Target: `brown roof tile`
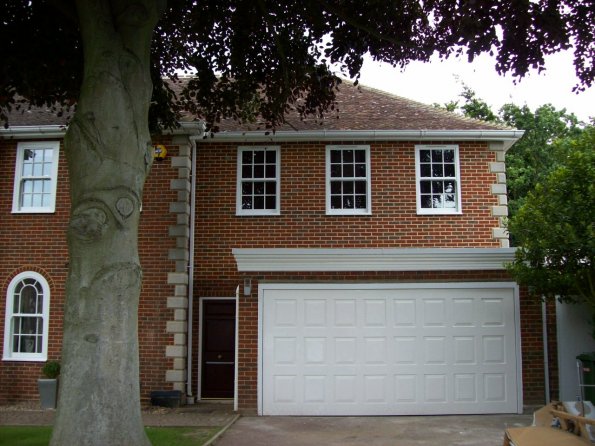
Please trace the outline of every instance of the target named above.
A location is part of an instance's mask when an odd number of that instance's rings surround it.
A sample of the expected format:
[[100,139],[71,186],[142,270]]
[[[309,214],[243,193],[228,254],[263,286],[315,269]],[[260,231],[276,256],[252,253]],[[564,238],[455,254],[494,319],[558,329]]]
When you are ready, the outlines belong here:
[[[350,130],[504,130],[510,128],[469,118],[366,86],[354,86],[350,81],[343,81],[337,94],[335,110],[328,112],[323,119],[311,117],[300,119],[296,112],[286,117],[286,123],[278,127],[277,131]],[[66,116],[58,117],[56,112],[46,108],[34,108],[26,111],[13,111],[10,115],[10,126],[32,126],[63,125],[66,121]],[[264,125],[258,122],[241,125],[232,120],[225,120],[220,123],[220,131],[239,131],[264,130]],[[184,121],[194,120],[190,117],[184,117]]]

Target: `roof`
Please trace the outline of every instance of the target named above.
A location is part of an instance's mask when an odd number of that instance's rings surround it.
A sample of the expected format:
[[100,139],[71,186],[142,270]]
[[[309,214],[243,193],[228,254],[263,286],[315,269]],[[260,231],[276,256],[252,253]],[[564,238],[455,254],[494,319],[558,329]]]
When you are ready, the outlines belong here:
[[[356,86],[351,82],[343,80],[336,95],[336,104],[335,109],[326,113],[323,118],[313,117],[300,118],[297,112],[290,112],[286,117],[286,122],[272,132],[261,122],[240,124],[230,119],[224,120],[219,124],[219,130],[214,139],[249,139],[253,140],[269,138],[271,133],[278,138],[335,138],[339,135],[353,139],[369,139],[372,131],[375,139],[383,139],[398,132],[399,139],[420,135],[429,138],[437,138],[446,135],[443,139],[451,139],[462,135],[466,139],[517,140],[523,132],[499,125],[465,117],[451,112],[366,86]],[[9,130],[0,129],[0,134],[10,133],[30,136],[57,135],[64,133],[68,115],[58,116],[57,112],[48,108],[33,108],[23,111],[13,111],[10,115]],[[189,116],[180,121],[187,130],[198,121],[195,117]]]
[[[336,107],[334,111],[329,111],[322,120],[313,116],[302,119],[296,113],[286,116],[286,123],[278,127],[275,131],[317,131],[326,130],[339,131],[362,130],[512,130],[507,127],[470,118],[373,88],[359,85],[355,86],[350,81],[343,81],[336,95]],[[220,132],[265,130],[262,122],[241,125],[231,120],[224,120],[219,124]]]

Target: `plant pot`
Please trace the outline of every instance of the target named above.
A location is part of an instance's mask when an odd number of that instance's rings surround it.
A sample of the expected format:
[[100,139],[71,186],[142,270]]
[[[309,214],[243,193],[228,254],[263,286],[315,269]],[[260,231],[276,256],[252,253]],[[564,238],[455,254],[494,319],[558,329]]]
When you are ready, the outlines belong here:
[[151,404],[154,406],[159,406],[173,408],[178,408],[181,404],[182,391],[173,390],[169,391],[165,390],[161,390],[159,391],[152,391],[150,394]]
[[38,386],[40,397],[40,403],[42,409],[55,409],[56,407],[58,388],[58,379],[38,379]]

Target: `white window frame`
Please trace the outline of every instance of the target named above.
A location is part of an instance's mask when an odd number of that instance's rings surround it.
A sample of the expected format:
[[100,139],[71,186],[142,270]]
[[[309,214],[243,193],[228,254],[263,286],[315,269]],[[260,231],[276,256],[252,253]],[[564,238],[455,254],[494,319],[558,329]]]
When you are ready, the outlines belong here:
[[[372,211],[371,194],[371,153],[369,145],[327,145],[326,150],[326,215],[371,215]],[[366,180],[366,208],[360,209],[333,209],[331,205],[331,180],[349,180],[351,179]],[[365,177],[331,177],[331,150],[364,150],[366,155],[366,172]]]
[[[455,215],[462,214],[461,189],[461,177],[459,157],[459,145],[415,145],[416,188],[416,194],[417,214],[422,215]],[[441,181],[451,178],[455,181],[456,187],[455,195],[456,193],[455,206],[451,208],[422,208],[421,191],[420,184],[422,180],[426,180],[430,177],[421,177],[421,167],[420,152],[423,150],[437,150],[435,149],[446,150],[454,150],[454,157],[455,177],[436,177],[436,180]]]
[[[19,142],[17,148],[15,172],[14,180],[12,213],[54,213],[56,200],[57,181],[60,146],[59,141],[44,141],[42,142]],[[51,192],[50,203],[46,206],[34,207],[21,205],[22,188],[24,180],[36,178],[50,179],[50,194]],[[53,152],[53,157],[50,175],[46,175],[42,177],[23,176],[24,156],[27,149],[51,149]]]
[[[269,216],[280,215],[280,181],[281,151],[279,146],[239,146],[237,153],[237,176],[236,191],[236,215],[241,216]],[[256,151],[254,150],[275,151],[276,153],[276,176],[274,181],[276,182],[276,202],[275,209],[242,209],[242,184],[243,180],[242,175],[242,155],[244,151]],[[253,183],[259,180],[258,178],[247,179]],[[267,182],[263,176],[262,181]]]
[[[50,288],[48,282],[41,274],[31,271],[27,271],[19,274],[14,277],[9,284],[7,289],[4,334],[3,360],[8,361],[46,361],[48,349],[49,316],[50,294]],[[35,279],[41,286],[43,291],[42,312],[40,314],[43,319],[42,326],[42,351],[39,353],[32,353],[12,352],[13,331],[13,324],[15,315],[13,306],[14,304],[14,292],[17,285],[25,279]]]

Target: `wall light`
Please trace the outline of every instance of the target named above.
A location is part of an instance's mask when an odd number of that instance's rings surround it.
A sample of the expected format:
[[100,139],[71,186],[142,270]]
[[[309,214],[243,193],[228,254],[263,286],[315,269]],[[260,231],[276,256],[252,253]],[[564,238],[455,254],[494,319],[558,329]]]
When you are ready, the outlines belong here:
[[244,281],[244,296],[250,296],[251,294],[252,289],[251,278],[245,278]]

